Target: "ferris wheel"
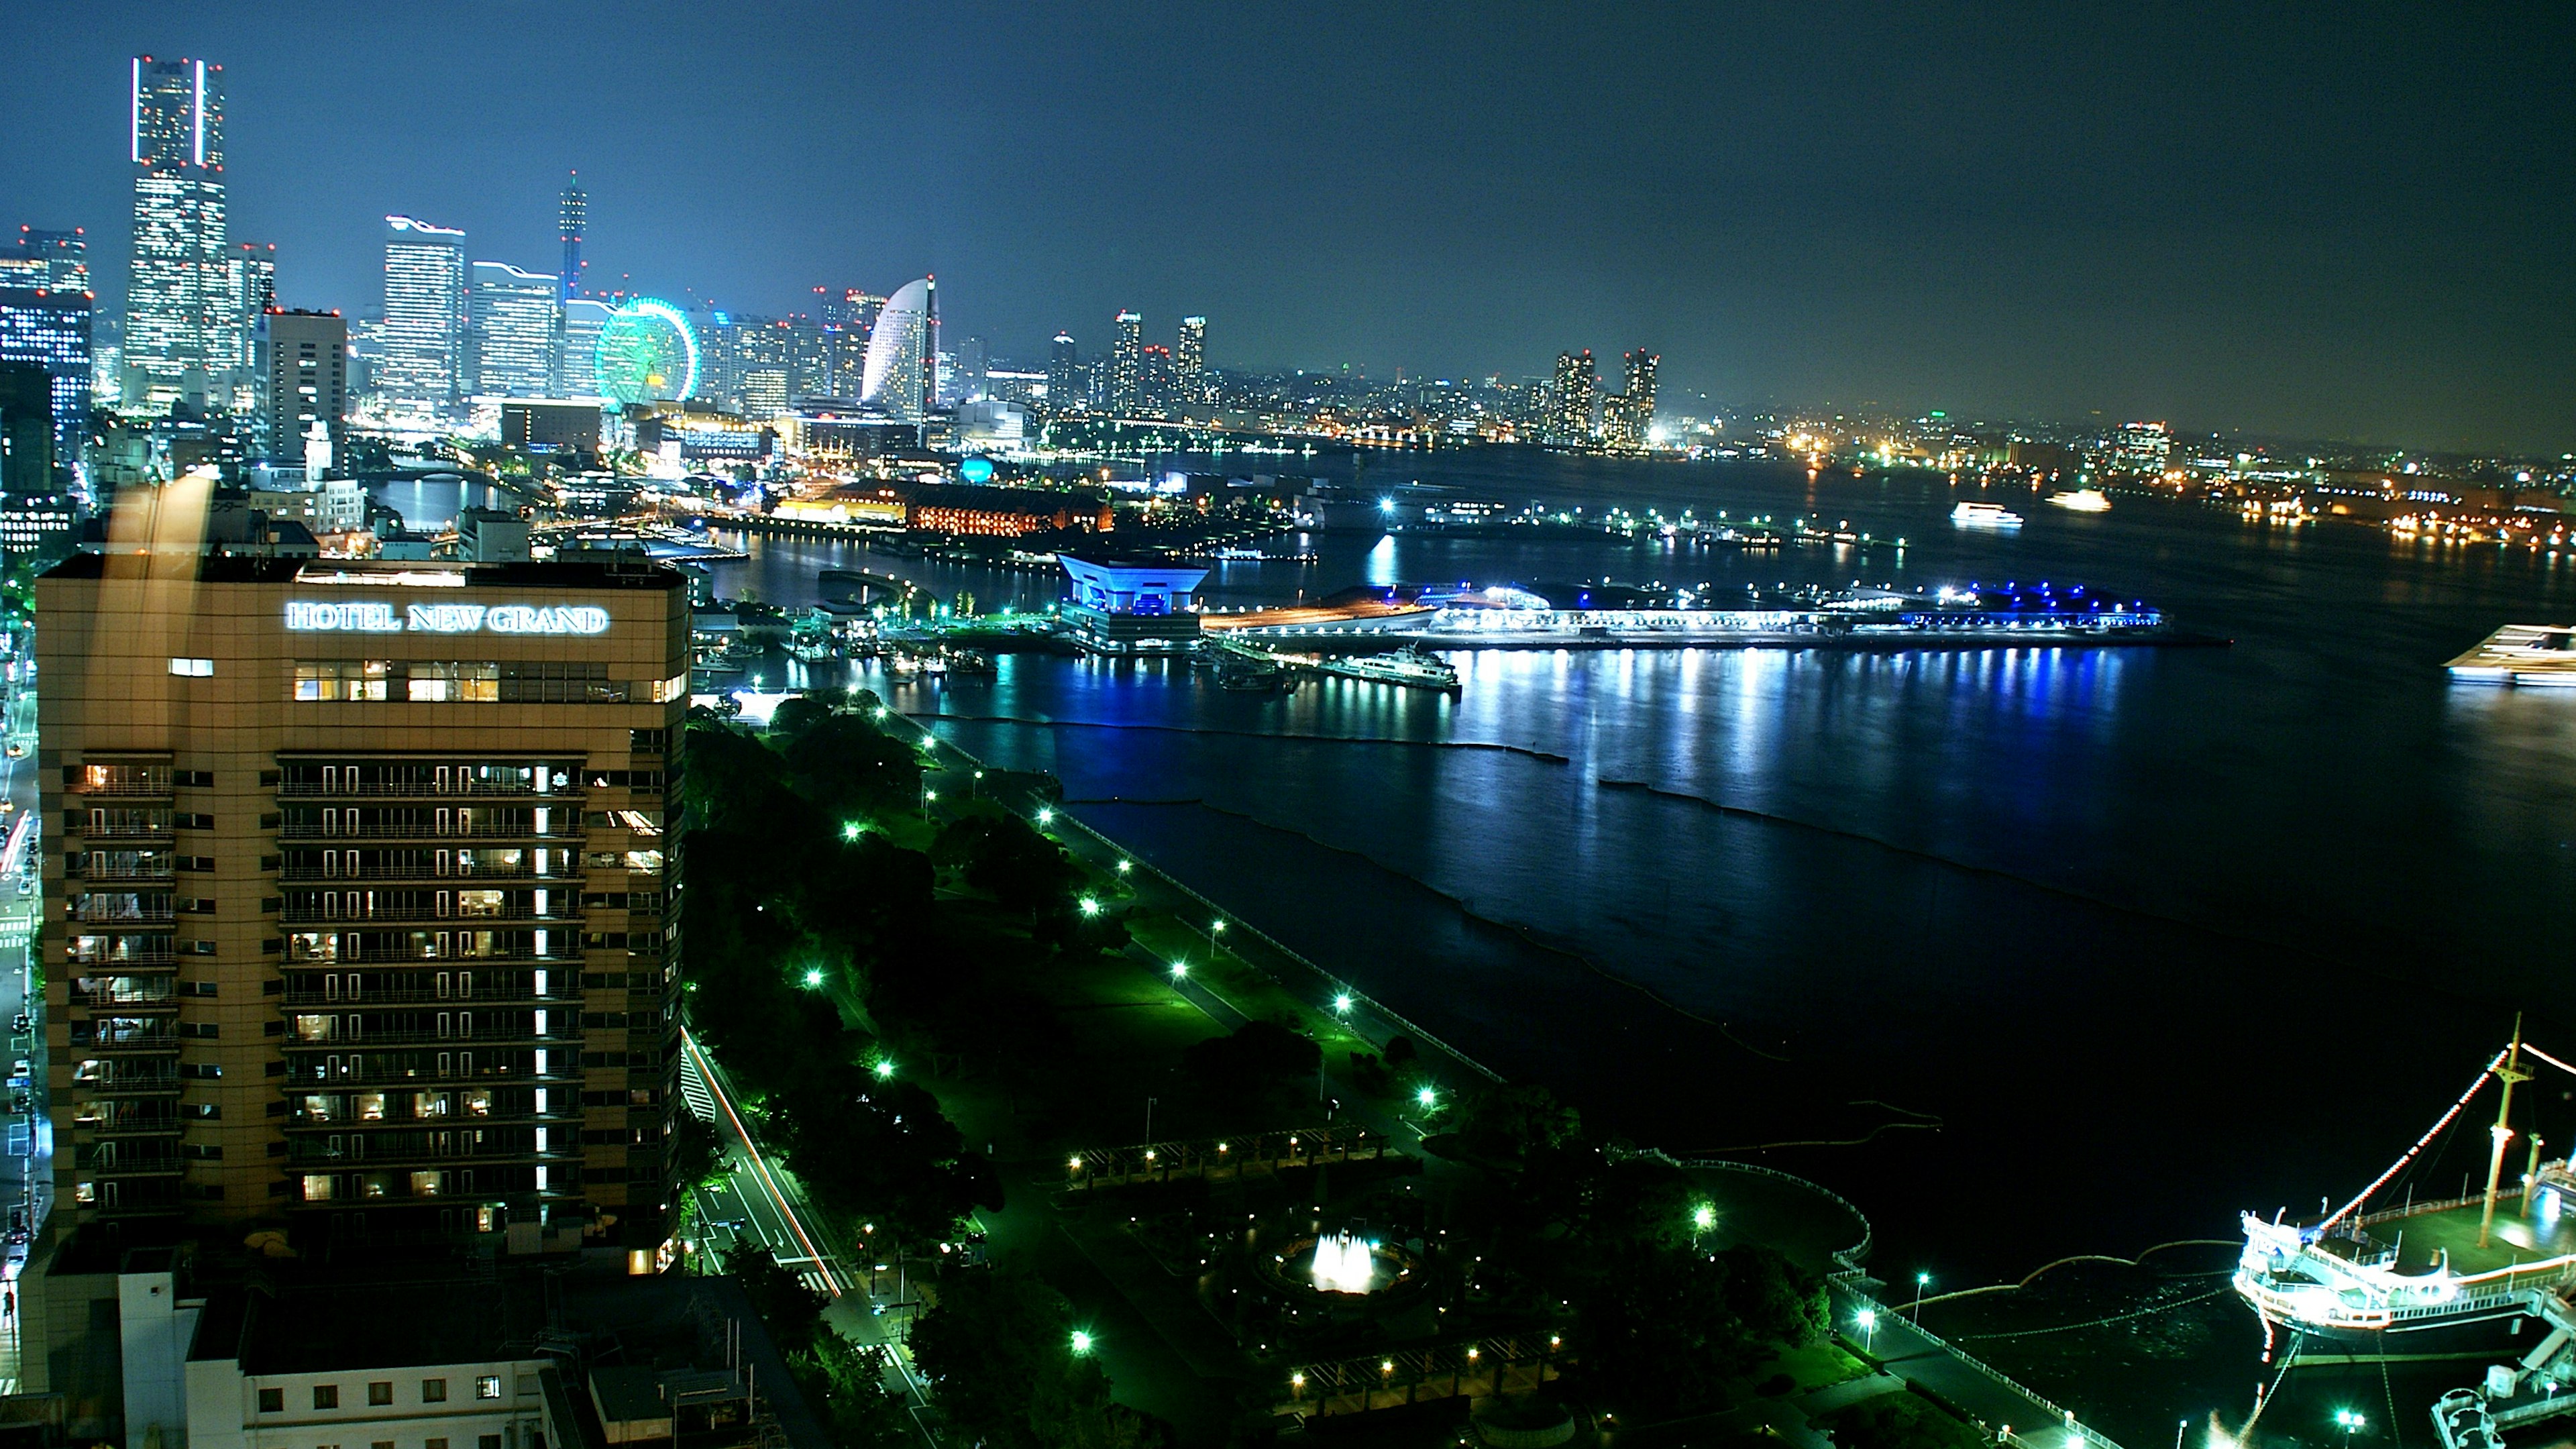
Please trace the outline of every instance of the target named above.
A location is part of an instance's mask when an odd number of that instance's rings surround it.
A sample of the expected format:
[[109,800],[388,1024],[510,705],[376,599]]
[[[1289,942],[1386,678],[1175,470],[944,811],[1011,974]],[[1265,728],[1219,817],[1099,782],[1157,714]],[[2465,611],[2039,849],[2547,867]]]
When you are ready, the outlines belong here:
[[693,395],[701,373],[699,342],[684,314],[666,302],[644,297],[623,303],[604,320],[597,337],[594,356],[596,385],[604,395],[624,405],[683,400]]

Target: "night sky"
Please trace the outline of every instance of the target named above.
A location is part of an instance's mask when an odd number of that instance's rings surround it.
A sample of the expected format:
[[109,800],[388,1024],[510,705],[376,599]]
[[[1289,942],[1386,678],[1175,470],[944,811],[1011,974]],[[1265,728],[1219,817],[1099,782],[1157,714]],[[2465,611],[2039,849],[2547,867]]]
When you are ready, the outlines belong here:
[[277,243],[282,302],[368,312],[381,306],[381,216],[397,211],[468,229],[473,256],[554,270],[553,193],[574,166],[591,189],[591,278],[758,313],[801,309],[815,284],[885,289],[936,271],[948,339],[982,334],[997,354],[1034,359],[1057,326],[1098,350],[1119,306],[1143,310],[1150,340],[1203,312],[1217,366],[1365,366],[1373,375],[1540,376],[1560,347],[1658,349],[1669,401],[1703,391],[1730,407],[1809,401],[2057,419],[2167,417],[2180,426],[2455,447],[2576,450],[2576,6],[2117,6],[1166,4],[262,4],[59,4],[0,63],[0,222],[89,228],[102,293],[121,290],[128,213],[126,58],[200,56],[226,66],[234,236]]

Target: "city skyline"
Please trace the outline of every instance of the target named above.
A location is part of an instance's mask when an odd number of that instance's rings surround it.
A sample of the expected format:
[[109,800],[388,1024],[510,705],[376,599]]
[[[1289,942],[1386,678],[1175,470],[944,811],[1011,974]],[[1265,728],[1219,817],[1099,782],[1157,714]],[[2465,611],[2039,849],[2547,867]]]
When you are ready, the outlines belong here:
[[[493,43],[442,81],[452,125],[369,104],[375,85],[441,44],[550,32],[493,9],[417,17],[184,15],[91,6],[27,86],[25,104],[56,119],[0,148],[0,184],[28,226],[89,229],[104,306],[124,296],[125,84],[132,55],[202,55],[224,66],[232,229],[279,244],[284,305],[368,311],[383,214],[437,216],[477,237],[473,259],[559,270],[558,194],[574,169],[588,193],[587,283],[783,314],[817,285],[883,287],[930,272],[950,282],[949,329],[1028,362],[1057,328],[1100,334],[1116,311],[1221,317],[1220,367],[1366,365],[1373,375],[1538,376],[1567,343],[1659,351],[1665,397],[1827,400],[2031,418],[2170,417],[2195,427],[2476,450],[2561,452],[2576,444],[2576,322],[2554,270],[2576,181],[2546,145],[2568,101],[2519,81],[2557,31],[2418,34],[2391,20],[2324,35],[2267,15],[2220,56],[2196,48],[2212,25],[2065,30],[2000,13],[1951,27],[1909,13],[1872,19],[1850,84],[1817,92],[1795,78],[1835,48],[1828,23],[1744,20],[1708,27],[1653,9],[1598,21],[1340,16],[1286,40],[1264,63],[1294,70],[1323,49],[1354,53],[1268,107],[1220,106],[1216,70],[1179,57],[1254,53],[1258,19],[1016,16],[941,29],[978,36],[853,93],[849,115],[818,119],[785,106],[821,65],[921,47],[901,16],[644,14],[576,42],[596,63],[563,68],[551,51]],[[864,155],[843,187],[803,166],[744,165],[768,146],[781,156]],[[1162,61],[1171,85],[1139,102],[1107,83],[1122,61]],[[2446,87],[2474,74],[2482,91],[2533,96],[2512,114],[2462,108]],[[1563,104],[1611,115],[1625,94],[1642,119],[1548,127],[1532,118]],[[2351,66],[2384,66],[2384,88],[2364,115],[2340,91]],[[599,115],[649,101],[666,126],[604,129]],[[1401,157],[1443,157],[1417,185],[1378,188]],[[994,185],[950,185],[960,166],[999,167]],[[1462,60],[1430,69],[1407,38]],[[1206,118],[1176,136],[1166,111]]]

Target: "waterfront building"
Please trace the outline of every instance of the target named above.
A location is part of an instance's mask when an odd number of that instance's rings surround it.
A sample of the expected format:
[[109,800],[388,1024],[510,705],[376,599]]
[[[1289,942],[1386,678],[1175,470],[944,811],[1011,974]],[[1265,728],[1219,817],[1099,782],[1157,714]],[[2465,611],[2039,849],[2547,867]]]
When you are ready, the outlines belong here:
[[190,547],[208,522],[202,489],[170,488],[113,522],[123,549],[71,557],[38,580],[45,810],[64,827],[42,864],[57,1224],[66,1229],[146,1219],[215,1226],[265,1218],[348,1242],[584,1223],[610,1242],[651,1250],[666,1238],[671,1187],[661,1168],[678,1076],[668,826],[686,698],[690,623],[680,574],[640,562],[433,566],[256,555],[262,548]]
[[23,225],[12,247],[0,253],[0,287],[92,294],[86,258],[86,243],[84,230],[46,231]]
[[1590,442],[1594,438],[1593,413],[1597,384],[1595,365],[1589,348],[1579,353],[1562,353],[1556,363],[1543,440],[1563,444]]
[[594,370],[598,340],[612,309],[606,303],[577,297],[563,303],[563,338],[558,359],[558,370],[553,393],[563,397],[595,397],[601,395]]
[[560,299],[567,302],[581,295],[581,281],[584,264],[582,253],[586,230],[587,198],[575,170],[558,197],[559,233],[561,245]]
[[983,537],[1012,537],[1062,530],[1108,531],[1113,523],[1110,505],[1098,495],[984,485],[906,484],[895,486],[894,493],[906,506],[906,526],[912,530]]
[[1211,401],[1204,358],[1206,319],[1201,315],[1182,319],[1173,356],[1173,384],[1177,403],[1184,407],[1201,405]]
[[602,408],[594,401],[507,401],[501,407],[501,439],[504,444],[532,452],[572,451],[597,454],[602,440]]
[[1082,410],[1086,389],[1082,375],[1083,370],[1075,340],[1069,333],[1060,330],[1051,341],[1048,358],[1045,395],[1048,413],[1060,416]]
[[900,422],[919,422],[929,414],[936,396],[936,306],[935,279],[924,277],[898,289],[877,314],[867,347],[859,403]]
[[1607,400],[1604,407],[1604,441],[1616,448],[1640,449],[1645,446],[1656,403],[1656,372],[1658,356],[1643,349],[1635,349],[1624,354],[1625,386],[1621,393]]
[[1196,591],[1208,572],[1206,568],[1093,555],[1086,558],[1059,551],[1058,560],[1068,577],[1071,599],[1063,612],[1078,642],[1088,650],[1111,653],[1159,653],[1184,651],[1194,646],[1201,632],[1201,619],[1196,609]]
[[1121,310],[1117,315],[1106,383],[1106,407],[1113,415],[1126,416],[1136,413],[1142,402],[1143,368],[1142,318],[1138,312]]
[[462,394],[468,355],[468,275],[463,232],[402,216],[387,216],[386,220],[383,358],[375,379],[377,391],[388,399],[446,408]]
[[261,455],[276,462],[305,457],[305,439],[318,421],[333,452],[344,441],[348,396],[348,327],[338,311],[271,310],[261,316],[255,336],[255,373],[258,379],[257,422]]
[[92,304],[88,293],[0,288],[0,363],[24,363],[40,367],[49,378],[52,397],[53,455],[65,470],[77,465],[89,430],[94,370],[91,352]]
[[194,58],[160,62],[146,55],[131,63],[130,156],[133,172],[132,250],[122,351],[122,405],[136,412],[159,413],[183,398],[219,397],[242,358],[242,313],[230,270],[223,140],[222,68]]
[[2105,470],[2113,473],[2149,478],[2161,476],[2171,457],[2172,441],[2167,424],[2160,422],[2132,422],[2122,426],[2113,439],[2104,461]]
[[469,312],[473,373],[469,391],[484,396],[540,397],[552,395],[560,363],[559,353],[563,343],[563,304],[559,277],[524,271],[504,263],[480,260],[472,264]]

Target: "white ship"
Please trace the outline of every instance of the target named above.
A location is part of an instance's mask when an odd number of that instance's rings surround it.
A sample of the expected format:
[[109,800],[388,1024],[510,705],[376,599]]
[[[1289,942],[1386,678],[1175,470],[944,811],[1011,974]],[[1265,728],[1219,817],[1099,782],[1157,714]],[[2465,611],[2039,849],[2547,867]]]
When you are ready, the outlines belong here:
[[1440,657],[1415,645],[1407,645],[1383,654],[1326,657],[1313,666],[1319,673],[1372,682],[1454,692],[1460,689],[1460,677],[1456,669]]
[[2025,521],[2021,516],[1993,503],[1970,501],[1962,501],[1955,506],[1950,516],[1954,526],[1964,527],[1998,529],[2015,529]]

